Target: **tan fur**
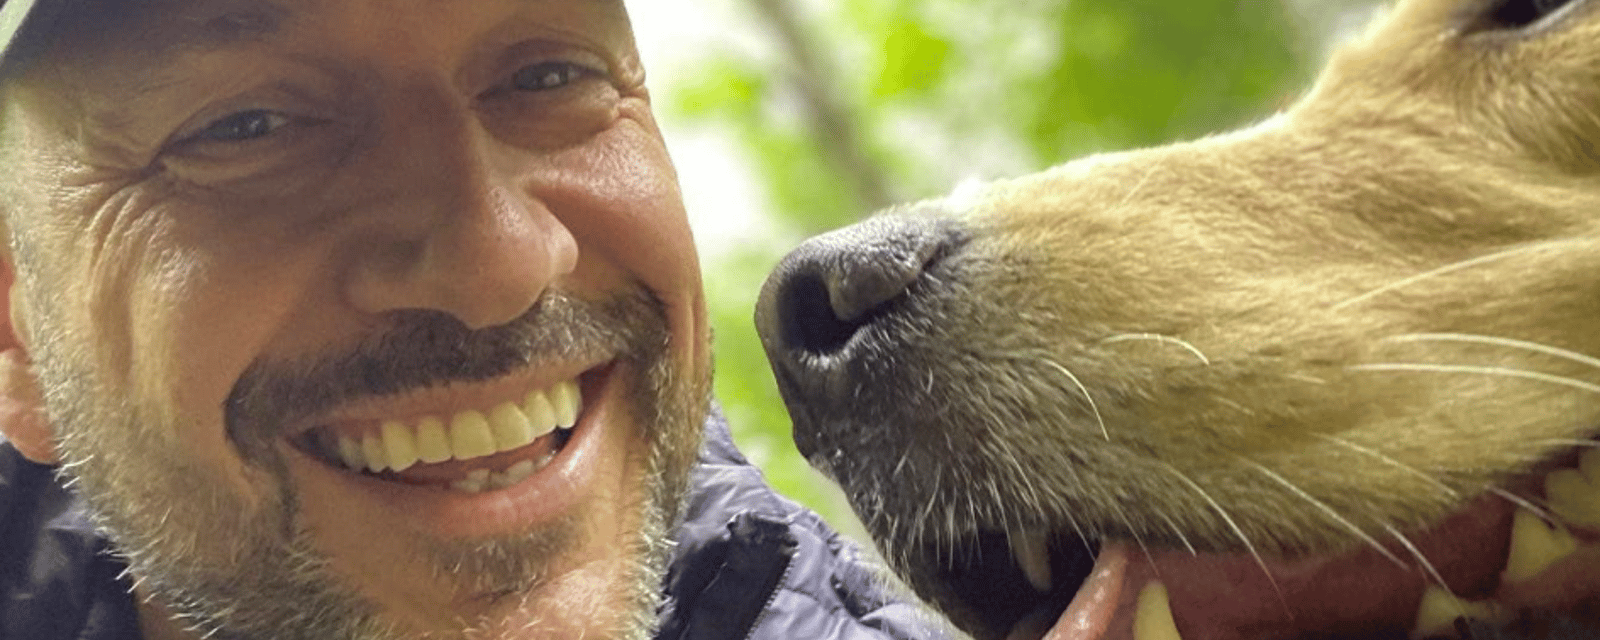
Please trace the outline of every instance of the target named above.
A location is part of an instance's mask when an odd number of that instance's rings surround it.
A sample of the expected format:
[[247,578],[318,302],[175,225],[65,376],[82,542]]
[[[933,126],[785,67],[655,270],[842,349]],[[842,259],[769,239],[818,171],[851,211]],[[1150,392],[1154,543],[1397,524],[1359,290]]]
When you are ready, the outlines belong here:
[[953,198],[899,208],[878,219],[931,219],[957,230],[958,246],[928,261],[925,274],[871,331],[894,336],[892,345],[859,353],[851,410],[834,411],[790,393],[798,430],[842,420],[862,432],[853,443],[807,452],[845,483],[869,527],[892,554],[976,528],[1077,527],[1092,535],[1136,536],[1150,543],[1288,555],[1346,549],[1392,530],[1414,531],[1595,434],[1600,426],[1600,363],[1600,312],[1600,2],[1575,2],[1545,26],[1512,32],[1472,29],[1484,1],[1410,0],[1336,56],[1307,97],[1285,113],[1243,131],[1160,148],[1093,157]]

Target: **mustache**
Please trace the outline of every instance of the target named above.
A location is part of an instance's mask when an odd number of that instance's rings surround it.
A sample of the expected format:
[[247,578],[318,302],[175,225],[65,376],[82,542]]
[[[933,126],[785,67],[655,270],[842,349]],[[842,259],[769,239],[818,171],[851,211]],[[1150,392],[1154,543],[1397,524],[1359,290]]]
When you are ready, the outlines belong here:
[[666,306],[650,292],[640,289],[601,301],[589,301],[556,291],[547,291],[522,316],[502,325],[473,330],[450,314],[434,310],[416,309],[393,312],[389,329],[344,353],[279,361],[258,359],[245,369],[224,402],[224,418],[228,436],[249,461],[265,461],[271,456],[272,444],[286,428],[354,399],[395,395],[409,390],[492,379],[539,362],[591,360],[615,354],[640,354],[668,339]]

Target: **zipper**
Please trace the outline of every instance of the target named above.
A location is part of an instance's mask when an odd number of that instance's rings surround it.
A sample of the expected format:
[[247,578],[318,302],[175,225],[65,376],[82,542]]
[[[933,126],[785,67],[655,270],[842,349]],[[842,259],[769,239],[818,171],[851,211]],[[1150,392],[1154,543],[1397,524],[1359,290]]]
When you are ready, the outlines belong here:
[[690,560],[692,567],[678,577],[682,589],[677,598],[679,609],[667,623],[659,637],[679,640],[750,640],[757,626],[765,620],[777,598],[779,589],[793,569],[798,542],[787,521],[778,516],[763,516],[744,512],[732,518],[725,526],[726,534],[711,542]]
[[768,588],[768,594],[761,606],[760,610],[747,629],[743,636],[744,640],[751,640],[757,628],[768,618],[779,593],[779,588],[787,582],[794,568],[793,555],[792,552],[784,557],[782,570]]

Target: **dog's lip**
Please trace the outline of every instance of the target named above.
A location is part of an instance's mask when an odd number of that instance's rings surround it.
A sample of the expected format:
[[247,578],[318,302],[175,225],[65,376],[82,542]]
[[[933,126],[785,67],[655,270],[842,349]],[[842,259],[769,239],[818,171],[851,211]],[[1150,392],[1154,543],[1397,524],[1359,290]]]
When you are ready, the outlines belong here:
[[[1513,583],[1502,580],[1516,512],[1541,498],[1510,500],[1506,495],[1539,495],[1540,472],[1513,483],[1516,488],[1487,492],[1431,528],[1407,537],[1407,544],[1388,544],[1389,554],[1404,558],[1408,565],[1398,565],[1384,553],[1365,546],[1343,554],[1283,560],[1248,553],[1198,554],[1185,550],[1148,548],[1131,541],[1105,541],[1095,566],[1051,631],[1022,633],[1020,626],[1007,638],[1040,638],[1044,640],[1125,640],[1133,637],[1143,590],[1156,582],[1163,586],[1173,622],[1185,640],[1228,638],[1293,638],[1309,633],[1384,634],[1403,636],[1413,630],[1424,591],[1443,580],[1462,601],[1495,603],[1503,611],[1561,611],[1576,605],[1600,584],[1591,574],[1600,563],[1600,530],[1568,525],[1583,544],[1577,552],[1531,579]],[[1415,557],[1428,557],[1426,566]]]

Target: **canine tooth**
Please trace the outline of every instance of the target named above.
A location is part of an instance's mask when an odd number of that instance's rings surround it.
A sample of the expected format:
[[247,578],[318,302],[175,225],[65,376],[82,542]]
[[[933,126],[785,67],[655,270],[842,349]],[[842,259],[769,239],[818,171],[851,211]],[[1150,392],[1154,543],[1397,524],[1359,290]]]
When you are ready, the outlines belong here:
[[353,470],[360,470],[365,468],[365,460],[360,442],[348,436],[337,436],[337,451],[341,460],[346,467]]
[[437,463],[452,459],[452,449],[448,433],[442,420],[433,416],[426,416],[419,421],[416,432],[417,453],[420,460],[426,463]]
[[1591,447],[1582,453],[1580,457],[1579,469],[1591,484],[1600,486],[1600,447]]
[[1009,541],[1014,559],[1023,572],[1028,581],[1037,591],[1046,592],[1051,588],[1052,579],[1047,542],[1044,536],[1036,531],[1009,533]]
[[1577,542],[1570,532],[1558,524],[1553,527],[1547,524],[1537,516],[1525,509],[1518,509],[1513,519],[1511,542],[1506,565],[1502,573],[1503,580],[1507,582],[1521,582],[1533,577],[1577,549]]
[[1501,612],[1495,603],[1487,601],[1477,602],[1463,600],[1437,585],[1430,585],[1423,593],[1410,637],[1414,640],[1450,635],[1454,635],[1454,622],[1458,617],[1486,621],[1498,621],[1502,617]]
[[389,468],[395,471],[402,471],[415,464],[418,460],[416,441],[413,431],[407,426],[396,421],[391,420],[382,422],[381,432],[386,458]]
[[1567,522],[1572,524],[1592,526],[1600,526],[1600,491],[1577,469],[1562,469],[1547,474],[1545,481],[1545,493],[1549,508]]
[[465,460],[490,455],[497,452],[493,434],[484,415],[476,410],[467,410],[456,414],[452,419],[450,426],[450,442],[455,460]]
[[1133,636],[1135,640],[1182,640],[1171,613],[1167,590],[1160,581],[1152,581],[1141,589],[1133,622]]
[[488,419],[498,451],[506,451],[527,445],[535,439],[527,417],[521,409],[511,402],[506,402],[497,406],[490,412]]
[[529,393],[525,400],[523,408],[535,438],[542,437],[553,431],[556,427],[556,420],[555,411],[547,394],[543,391],[536,390]]
[[387,468],[387,458],[380,435],[370,433],[363,436],[361,441],[363,456],[368,470],[378,472]]
[[566,380],[553,386],[549,393],[551,404],[555,411],[556,426],[560,428],[568,428],[573,427],[581,410],[581,393],[575,380]]

